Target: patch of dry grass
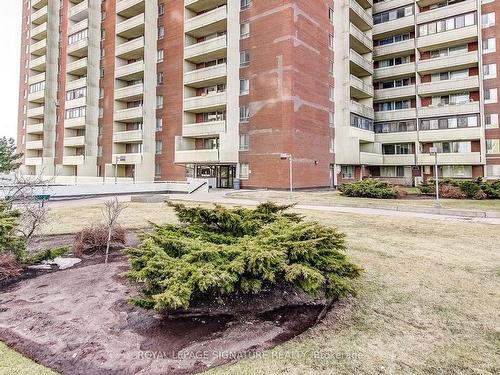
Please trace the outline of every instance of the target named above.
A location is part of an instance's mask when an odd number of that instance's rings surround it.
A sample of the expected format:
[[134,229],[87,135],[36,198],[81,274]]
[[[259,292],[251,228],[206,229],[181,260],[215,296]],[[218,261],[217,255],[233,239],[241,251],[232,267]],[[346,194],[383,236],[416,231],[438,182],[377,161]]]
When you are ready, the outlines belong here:
[[[323,191],[307,192],[299,191],[293,193],[293,200],[301,204],[354,204],[352,205],[361,204],[377,207],[390,205],[391,206],[424,206],[433,207],[435,203],[434,199],[417,199],[413,198],[387,199],[355,198],[343,196],[337,191]],[[468,200],[442,199],[441,201],[443,208],[472,210],[487,211],[500,211],[500,200]],[[289,193],[285,191],[243,191],[241,192],[231,193],[230,196],[236,198],[241,198],[254,199],[262,201],[267,200],[289,200]]]
[[0,342],[0,375],[28,375],[32,374],[43,375],[56,375],[57,373],[50,370],[26,358],[20,354],[10,349],[4,344]]

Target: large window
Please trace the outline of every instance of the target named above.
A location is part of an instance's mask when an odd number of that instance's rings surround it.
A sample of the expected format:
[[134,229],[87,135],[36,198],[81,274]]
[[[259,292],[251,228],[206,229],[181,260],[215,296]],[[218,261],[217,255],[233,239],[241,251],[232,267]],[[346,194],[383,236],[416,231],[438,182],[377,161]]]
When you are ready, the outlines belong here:
[[81,107],[80,107],[68,109],[65,112],[65,119],[71,119],[76,118],[85,117],[86,113],[86,108],[87,107],[83,106]]
[[68,37],[68,44],[70,45],[76,43],[81,40],[88,38],[88,29],[85,29],[73,34]]
[[411,39],[411,37],[410,33],[402,33],[404,34],[399,34],[388,37],[378,40],[378,45],[384,45],[391,44]]
[[444,48],[436,50],[432,50],[430,53],[430,58],[437,58],[451,56],[457,56],[465,54],[468,52],[468,46],[466,43],[465,45],[455,46],[454,47]]
[[379,111],[385,111],[398,110],[407,109],[411,108],[411,101],[409,100],[400,100],[402,101],[397,101],[385,102],[379,103]]
[[407,6],[378,13],[373,15],[373,23],[376,24],[383,23],[398,19],[407,16],[413,15],[413,7],[414,6],[411,5]]
[[420,25],[419,26],[419,35],[424,36],[457,29],[473,25],[476,23],[476,18],[474,12],[465,14],[436,21]]
[[373,131],[373,120],[351,113],[351,126],[366,130]]
[[410,56],[404,56],[400,57],[397,57],[388,59],[380,60],[376,63],[378,63],[378,68],[382,68],[389,67],[397,65],[406,64],[411,62],[411,60]]
[[405,177],[405,170],[404,166],[383,166],[381,167],[380,168],[380,177],[387,177],[391,178],[396,177]]
[[382,147],[382,154],[387,155],[406,155],[413,154],[414,152],[414,144],[412,143],[401,143],[397,144],[383,144]]
[[387,122],[374,124],[374,129],[375,133],[384,133],[405,132],[416,131],[416,120],[406,120],[408,121]]
[[355,167],[353,166],[341,166],[341,173],[342,179],[354,179],[355,177]]
[[66,100],[72,100],[84,97],[86,96],[86,87],[81,87],[83,88],[80,88],[72,90],[66,92]]
[[432,147],[436,148],[438,153],[470,153],[471,151],[471,141],[450,141],[446,142],[434,142]]
[[45,88],[45,81],[41,81],[43,82],[40,82],[33,84],[29,86],[29,91],[30,95],[32,93],[43,91]]
[[440,166],[439,168],[440,172],[440,176],[444,177],[445,178],[471,178],[472,176],[472,166],[457,165],[453,165],[451,166]]
[[449,129],[457,128],[478,127],[478,117],[475,113],[474,115],[447,117],[434,118],[422,119],[420,122],[420,130],[426,130]]
[[486,153],[489,154],[500,154],[500,139],[487,139],[486,142]]
[[410,78],[401,78],[403,79],[399,79],[381,82],[379,88],[380,89],[385,89],[399,87],[407,86],[411,84]]

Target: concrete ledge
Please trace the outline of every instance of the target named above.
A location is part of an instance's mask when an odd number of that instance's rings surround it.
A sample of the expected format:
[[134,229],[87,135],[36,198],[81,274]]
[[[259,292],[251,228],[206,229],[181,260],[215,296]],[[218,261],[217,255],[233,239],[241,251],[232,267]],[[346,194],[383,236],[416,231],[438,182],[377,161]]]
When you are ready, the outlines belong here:
[[131,198],[131,202],[138,203],[160,203],[167,202],[169,199],[169,195],[161,194],[155,194],[153,195],[140,195],[132,196]]

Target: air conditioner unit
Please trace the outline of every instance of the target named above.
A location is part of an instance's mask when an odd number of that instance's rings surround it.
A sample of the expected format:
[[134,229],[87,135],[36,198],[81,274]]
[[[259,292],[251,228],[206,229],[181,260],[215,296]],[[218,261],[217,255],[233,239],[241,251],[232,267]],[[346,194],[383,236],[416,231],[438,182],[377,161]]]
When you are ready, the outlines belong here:
[[415,186],[419,186],[423,181],[423,177],[419,176],[414,178],[414,182]]

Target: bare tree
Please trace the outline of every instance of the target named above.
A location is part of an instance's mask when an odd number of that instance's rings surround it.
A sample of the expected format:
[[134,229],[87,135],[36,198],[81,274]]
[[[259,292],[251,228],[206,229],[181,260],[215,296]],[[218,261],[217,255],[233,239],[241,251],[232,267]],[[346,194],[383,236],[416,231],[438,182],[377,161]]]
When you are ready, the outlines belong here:
[[106,250],[105,263],[108,264],[108,259],[111,240],[113,231],[116,227],[118,223],[118,220],[123,210],[128,207],[124,204],[119,202],[117,197],[113,198],[115,199],[105,202],[104,207],[102,210],[102,214],[104,218],[106,226],[108,227],[108,237],[106,246]]

